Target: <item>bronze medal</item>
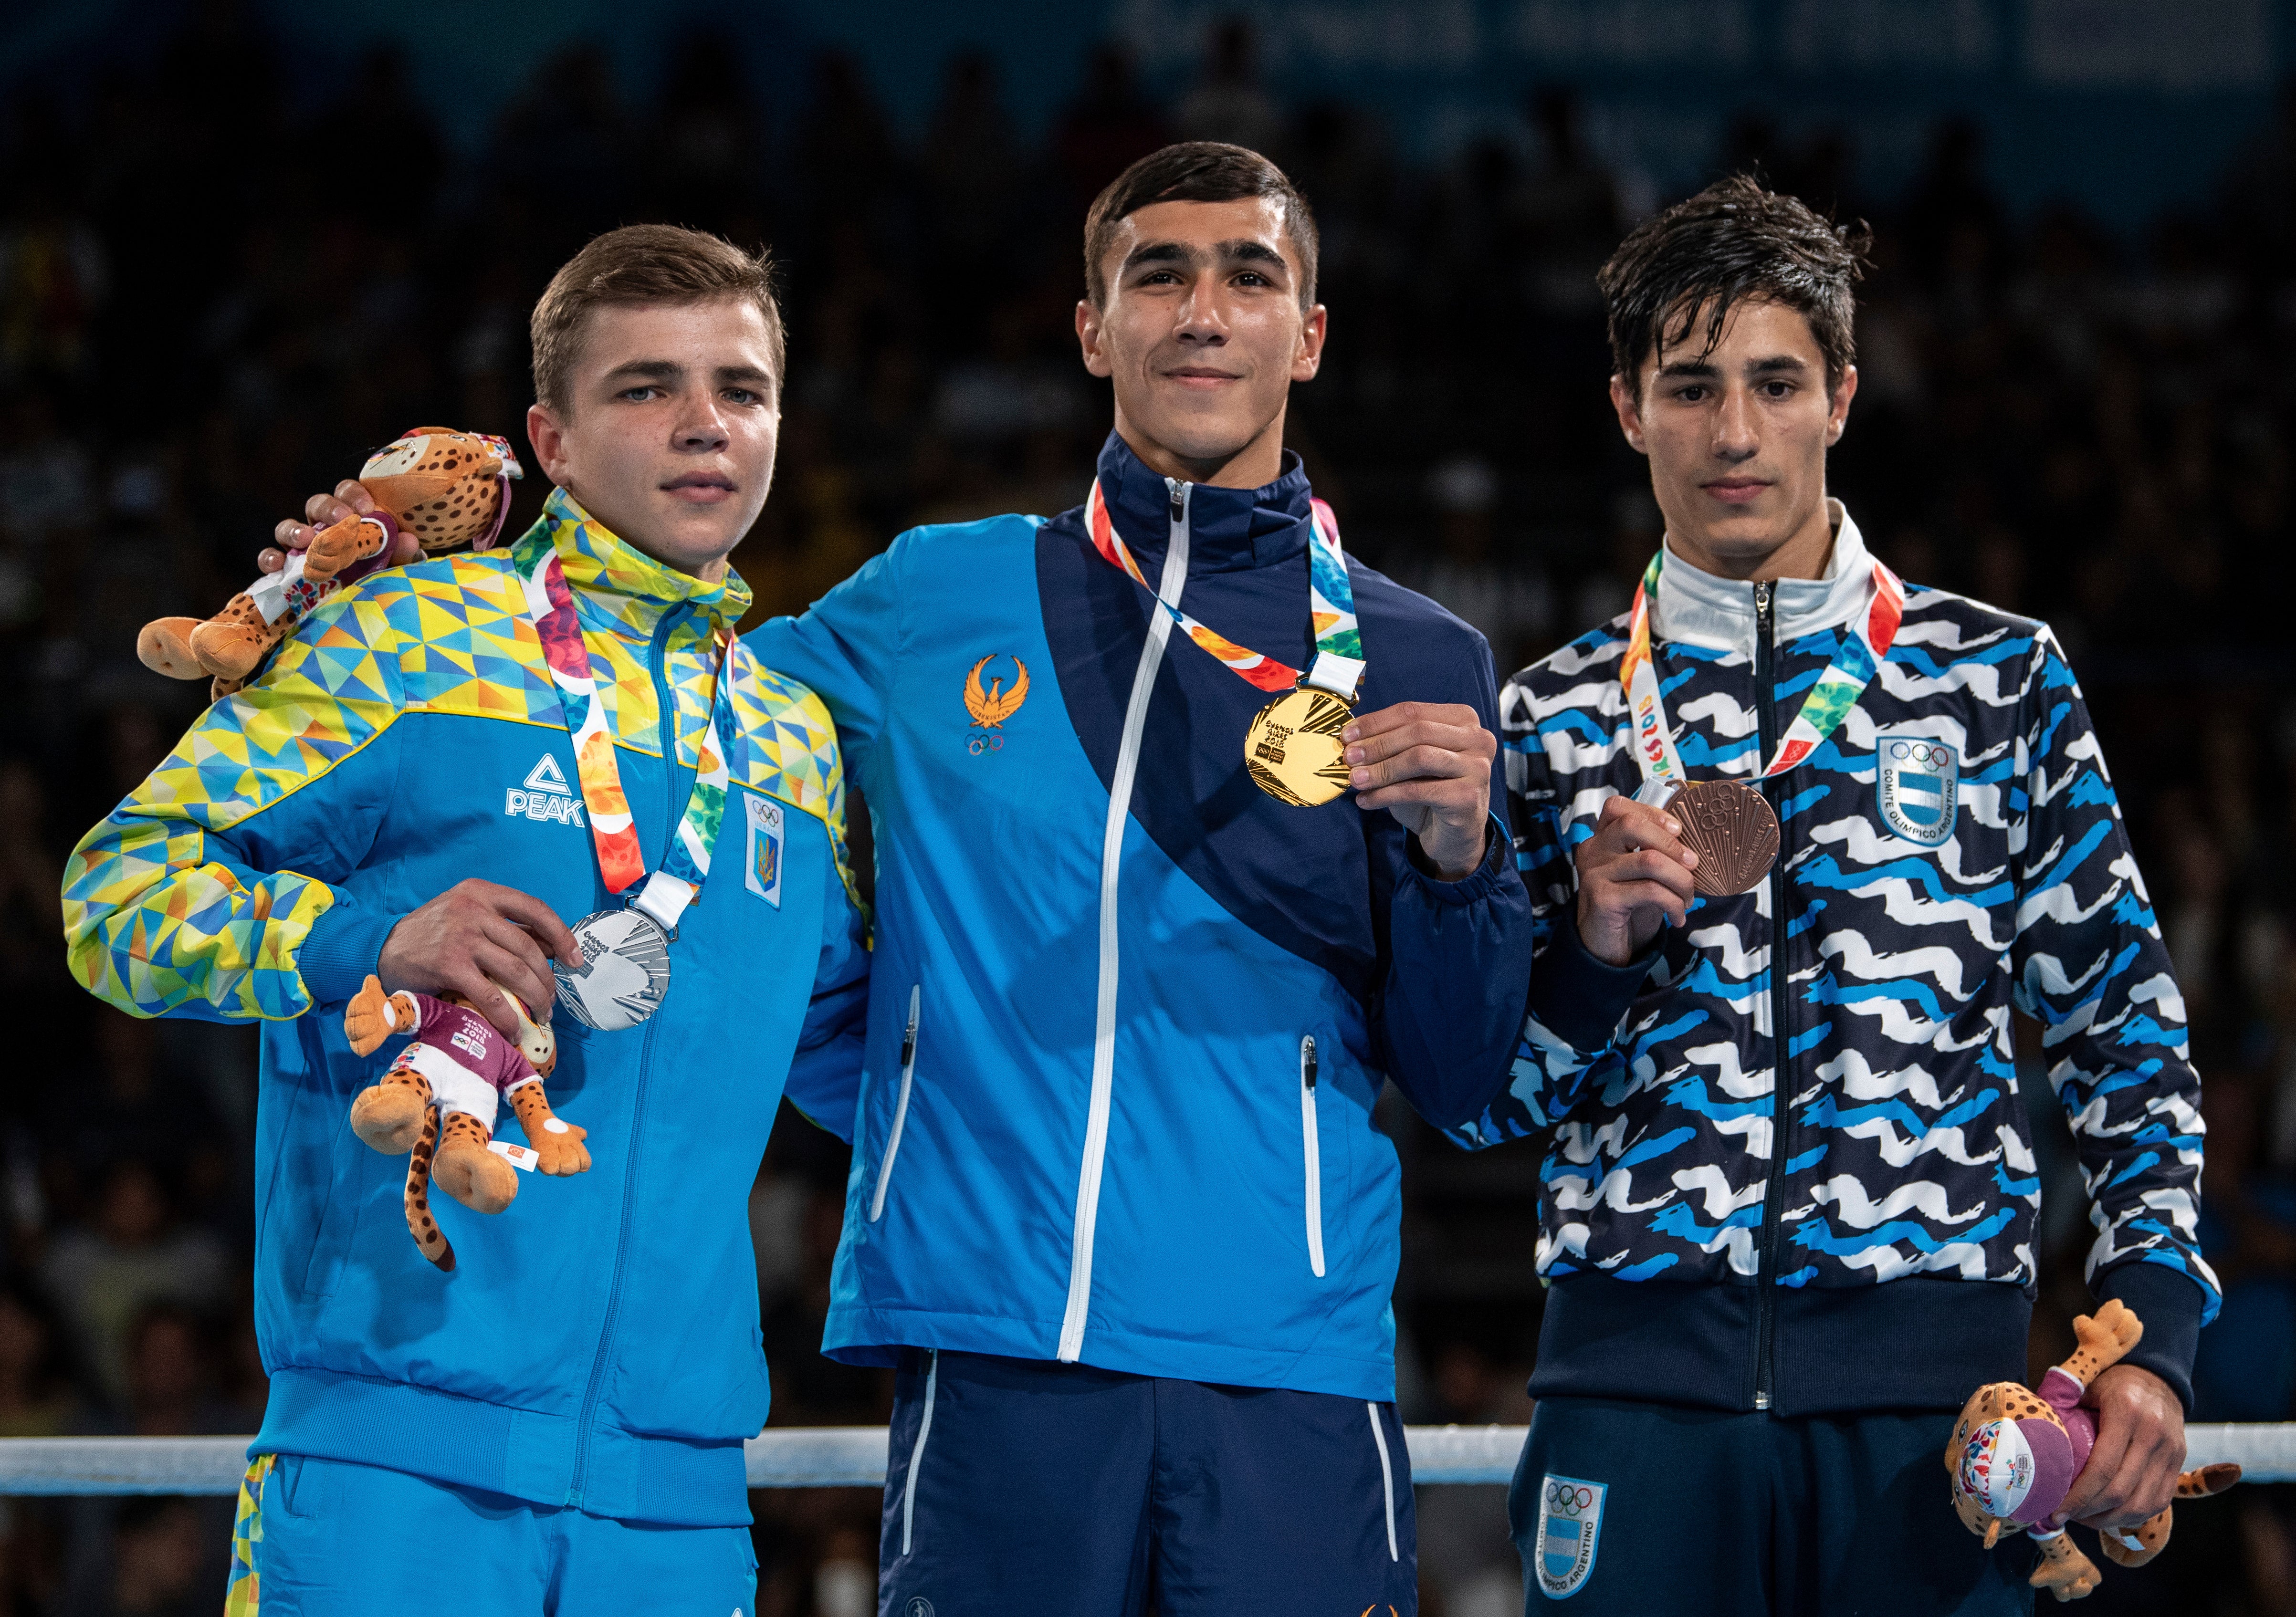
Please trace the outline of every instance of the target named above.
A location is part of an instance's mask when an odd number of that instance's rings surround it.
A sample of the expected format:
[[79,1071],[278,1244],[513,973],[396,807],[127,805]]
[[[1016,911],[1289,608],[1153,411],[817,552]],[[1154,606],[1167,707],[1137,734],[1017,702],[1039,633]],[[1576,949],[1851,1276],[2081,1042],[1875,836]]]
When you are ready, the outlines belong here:
[[1699,853],[1700,862],[1693,872],[1694,889],[1709,897],[1733,895],[1751,891],[1771,869],[1780,848],[1780,828],[1773,809],[1759,789],[1738,781],[1711,780],[1687,784],[1665,806],[1682,825],[1681,842]]
[[1250,777],[1259,788],[1282,802],[1297,806],[1316,806],[1333,800],[1348,788],[1350,771],[1343,757],[1342,731],[1354,716],[1351,707],[1338,697],[1320,689],[1301,686],[1269,702],[1251,720],[1245,737],[1244,757]]

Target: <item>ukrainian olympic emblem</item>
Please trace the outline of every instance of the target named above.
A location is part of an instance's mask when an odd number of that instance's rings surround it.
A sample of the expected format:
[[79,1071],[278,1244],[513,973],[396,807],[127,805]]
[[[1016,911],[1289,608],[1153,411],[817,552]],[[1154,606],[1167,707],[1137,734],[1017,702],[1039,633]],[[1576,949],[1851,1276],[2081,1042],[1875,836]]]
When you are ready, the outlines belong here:
[[1011,659],[1017,673],[1010,690],[1004,690],[1003,675],[995,675],[984,690],[981,674],[995,658],[994,653],[977,661],[968,674],[964,689],[964,701],[973,727],[968,739],[968,751],[975,755],[1003,749],[1002,725],[1023,706],[1029,690],[1030,676],[1024,662],[1015,657]]
[[1952,837],[1957,806],[1959,757],[1952,742],[1900,732],[1881,734],[1876,739],[1877,791],[1882,814],[1890,831],[1924,848],[1940,846]]
[[1538,1519],[1532,1563],[1539,1588],[1550,1598],[1563,1598],[1579,1590],[1593,1572],[1607,1485],[1547,1474],[1543,1481],[1538,1503]]

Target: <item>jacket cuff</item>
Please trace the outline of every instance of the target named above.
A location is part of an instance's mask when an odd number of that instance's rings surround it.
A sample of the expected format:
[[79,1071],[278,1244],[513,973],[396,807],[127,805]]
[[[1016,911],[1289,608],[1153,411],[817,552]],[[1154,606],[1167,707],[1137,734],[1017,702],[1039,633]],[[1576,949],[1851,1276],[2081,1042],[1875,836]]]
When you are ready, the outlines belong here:
[[1415,833],[1407,833],[1406,841],[1407,862],[1423,888],[1442,902],[1464,906],[1485,901],[1495,894],[1506,878],[1513,850],[1509,834],[1495,814],[1488,820],[1486,845],[1483,856],[1476,869],[1457,881],[1446,880],[1426,855]]
[[1664,932],[1624,966],[1612,966],[1592,956],[1584,947],[1572,913],[1567,910],[1557,918],[1551,943],[1534,960],[1528,1008],[1530,1017],[1581,1054],[1607,1048],[1660,951]]
[[367,976],[375,972],[383,943],[402,916],[366,909],[340,889],[335,889],[332,905],[314,920],[295,956],[295,965],[313,1005],[347,1001],[358,992]]
[[2189,1416],[2193,1403],[2191,1373],[2207,1297],[2199,1283],[2169,1265],[2141,1260],[2120,1264],[2098,1278],[2093,1289],[2100,1302],[2116,1297],[2136,1314],[2144,1327],[2142,1340],[2122,1360],[2152,1372],[2170,1387]]

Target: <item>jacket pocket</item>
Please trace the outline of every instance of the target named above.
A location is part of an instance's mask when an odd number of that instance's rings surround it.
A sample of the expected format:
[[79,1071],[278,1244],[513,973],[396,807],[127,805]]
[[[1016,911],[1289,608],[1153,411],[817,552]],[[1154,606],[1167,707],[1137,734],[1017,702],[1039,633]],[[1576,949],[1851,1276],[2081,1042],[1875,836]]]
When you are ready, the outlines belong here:
[[1318,1065],[1315,1038],[1304,1035],[1300,1047],[1300,1084],[1304,1172],[1304,1213],[1309,1265],[1314,1275],[1320,1279],[1325,1273],[1322,1202],[1321,1141],[1316,1094],[1318,1080]]
[[869,1213],[870,1222],[881,1221],[911,1100],[921,1006],[921,984],[913,984],[901,1050],[900,1078],[893,1118],[879,1168]]

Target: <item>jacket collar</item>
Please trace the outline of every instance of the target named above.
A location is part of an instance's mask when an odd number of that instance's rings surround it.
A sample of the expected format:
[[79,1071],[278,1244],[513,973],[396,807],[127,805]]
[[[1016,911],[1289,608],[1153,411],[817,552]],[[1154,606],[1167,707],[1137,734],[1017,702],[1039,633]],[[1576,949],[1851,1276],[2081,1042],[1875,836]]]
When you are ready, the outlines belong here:
[[[1302,557],[1311,535],[1311,487],[1297,453],[1286,450],[1283,474],[1274,482],[1251,490],[1193,485],[1189,498],[1188,570],[1190,576],[1269,567]],[[1119,534],[1150,579],[1155,578],[1169,539],[1170,490],[1166,479],[1142,462],[1117,433],[1110,433],[1096,467],[1104,501]]]
[[[1653,613],[1654,636],[1746,655],[1754,654],[1757,628],[1752,583],[1715,577],[1685,561],[1669,539]],[[1831,559],[1822,578],[1777,580],[1773,595],[1775,644],[1853,622],[1867,608],[1872,586],[1870,558],[1858,530],[1840,501],[1829,498],[1826,505],[1835,530]]]
[[536,531],[545,535],[558,551],[564,576],[586,626],[604,629],[640,640],[651,639],[666,614],[682,606],[692,606],[706,616],[713,630],[738,621],[751,601],[751,590],[730,567],[721,581],[711,584],[644,554],[592,517],[562,486],[551,492]]

